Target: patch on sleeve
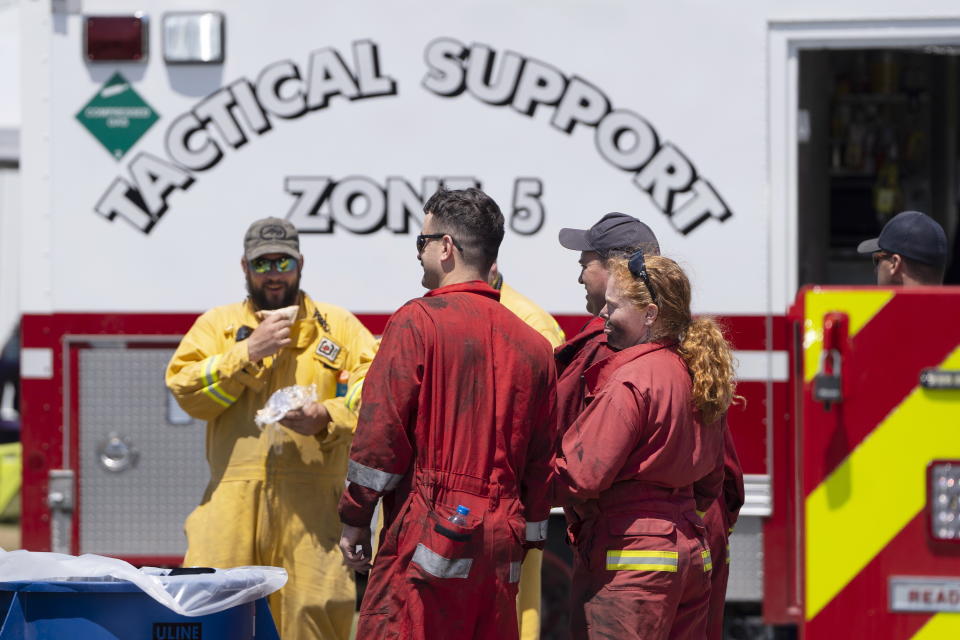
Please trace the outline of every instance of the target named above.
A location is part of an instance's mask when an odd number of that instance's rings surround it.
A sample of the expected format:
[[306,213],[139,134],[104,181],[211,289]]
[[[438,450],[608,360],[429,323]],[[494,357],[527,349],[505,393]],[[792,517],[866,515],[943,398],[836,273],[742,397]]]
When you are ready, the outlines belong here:
[[316,353],[332,363],[335,361],[341,350],[340,346],[328,338],[324,337],[320,342],[317,348]]

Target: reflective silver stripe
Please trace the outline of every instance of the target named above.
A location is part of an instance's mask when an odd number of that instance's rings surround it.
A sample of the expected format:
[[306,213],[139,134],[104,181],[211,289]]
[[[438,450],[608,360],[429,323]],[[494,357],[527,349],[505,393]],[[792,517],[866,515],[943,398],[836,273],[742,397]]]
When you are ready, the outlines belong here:
[[542,520],[544,521],[532,522],[526,522],[525,533],[526,542],[539,542],[547,540],[548,524],[548,520]]
[[439,578],[467,578],[472,564],[472,559],[448,559],[427,548],[423,543],[419,543],[411,560],[420,566],[428,573]]
[[509,583],[516,583],[520,581],[521,573],[521,561],[510,562],[509,571]]
[[349,459],[347,479],[351,482],[376,491],[381,492],[392,490],[396,487],[403,476],[399,474],[395,474],[376,469],[367,466]]

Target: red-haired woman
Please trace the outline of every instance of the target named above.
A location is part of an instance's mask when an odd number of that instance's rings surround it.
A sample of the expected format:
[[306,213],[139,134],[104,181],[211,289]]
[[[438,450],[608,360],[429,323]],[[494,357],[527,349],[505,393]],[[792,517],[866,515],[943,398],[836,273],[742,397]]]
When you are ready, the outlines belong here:
[[571,507],[577,518],[569,526],[575,549],[571,626],[573,638],[701,639],[705,637],[712,565],[697,507],[702,510],[720,491],[725,413],[735,394],[731,348],[712,319],[691,319],[689,280],[679,266],[668,258],[635,253],[628,259],[612,260],[603,316],[608,342],[617,352],[586,371],[587,407],[565,435],[555,469],[557,502]]

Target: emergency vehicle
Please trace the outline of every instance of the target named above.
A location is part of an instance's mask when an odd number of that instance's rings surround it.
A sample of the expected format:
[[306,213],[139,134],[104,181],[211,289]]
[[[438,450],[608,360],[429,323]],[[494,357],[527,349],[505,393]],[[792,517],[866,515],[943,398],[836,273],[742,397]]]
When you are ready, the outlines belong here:
[[[499,202],[508,224],[498,266],[509,284],[549,310],[571,337],[586,320],[576,255],[558,246],[562,227],[586,228],[608,211],[623,211],[646,221],[694,281],[694,311],[719,317],[736,349],[741,404],[729,419],[745,474],[747,499],[731,541],[728,632],[732,637],[798,633],[805,638],[935,638],[960,636],[960,439],[956,435],[960,405],[960,292],[954,289],[895,291],[872,288],[872,265],[854,249],[896,211],[918,208],[939,220],[953,239],[958,221],[960,7],[948,0],[800,3],[509,2],[334,3],[168,0],[22,0],[0,6],[3,47],[19,57],[19,122],[0,128],[0,270],[5,322],[22,317],[22,538],[25,549],[113,555],[141,564],[178,564],[186,547],[181,525],[206,486],[203,425],[181,412],[164,387],[163,371],[176,344],[199,312],[246,296],[239,263],[243,231],[252,220],[274,214],[298,226],[305,263],[303,286],[314,298],[349,308],[378,334],[393,310],[422,292],[414,247],[423,202],[439,187],[481,186]],[[560,541],[546,553],[544,638],[562,627],[567,550]],[[560,540],[563,522],[557,517],[550,534]]]

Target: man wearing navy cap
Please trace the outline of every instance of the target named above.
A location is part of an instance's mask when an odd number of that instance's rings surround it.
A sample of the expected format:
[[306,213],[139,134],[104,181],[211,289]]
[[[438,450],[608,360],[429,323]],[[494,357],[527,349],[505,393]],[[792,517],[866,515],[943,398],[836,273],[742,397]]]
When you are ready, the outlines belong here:
[[586,287],[587,309],[592,315],[597,316],[604,305],[607,277],[606,260],[614,254],[628,255],[638,249],[642,249],[646,255],[659,255],[660,251],[656,236],[646,224],[635,218],[619,212],[612,212],[603,216],[596,224],[585,230],[565,228],[559,232],[559,241],[563,247],[581,252],[580,263],[582,269],[579,282]]
[[[605,215],[589,229],[560,229],[559,242],[565,248],[580,252],[581,273],[578,281],[586,288],[587,309],[594,317],[576,336],[555,350],[558,377],[557,384],[557,407],[561,433],[573,424],[585,405],[584,373],[595,363],[613,354],[604,334],[605,320],[598,315],[606,302],[605,297],[609,275],[606,262],[612,257],[627,256],[640,249],[647,255],[660,255],[659,243],[653,231],[637,218],[618,212],[612,212]],[[703,516],[708,532],[707,541],[714,564],[711,573],[711,596],[708,614],[708,640],[720,640],[723,636],[723,614],[729,567],[727,560],[728,533],[732,530],[744,501],[743,475],[731,435],[724,420],[724,481],[722,494],[711,501]],[[580,525],[577,514],[567,509],[568,523],[576,530]]]
[[946,235],[941,225],[927,215],[917,211],[904,211],[891,218],[883,228],[878,238],[863,241],[858,247],[859,254],[872,254],[877,278],[877,284],[881,286],[932,286],[942,285],[947,258],[947,244]]
[[559,242],[565,248],[580,252],[579,262],[581,271],[578,281],[586,289],[586,309],[593,317],[577,334],[555,350],[558,377],[557,388],[559,422],[562,432],[572,424],[585,406],[583,374],[594,363],[610,355],[612,351],[607,348],[604,330],[605,321],[598,315],[604,306],[608,278],[607,261],[612,256],[627,256],[640,249],[647,255],[660,255],[658,240],[652,230],[642,221],[623,213],[610,212],[588,229],[562,228],[559,233]]

